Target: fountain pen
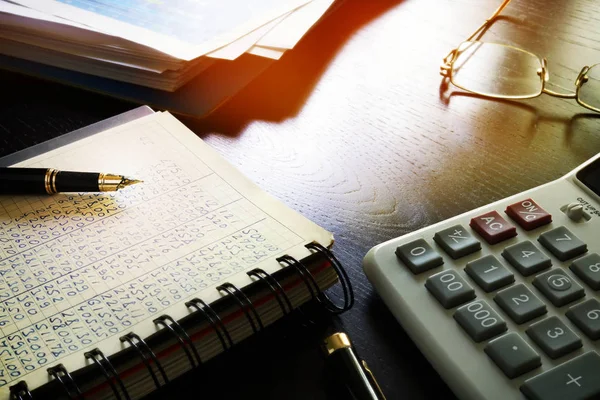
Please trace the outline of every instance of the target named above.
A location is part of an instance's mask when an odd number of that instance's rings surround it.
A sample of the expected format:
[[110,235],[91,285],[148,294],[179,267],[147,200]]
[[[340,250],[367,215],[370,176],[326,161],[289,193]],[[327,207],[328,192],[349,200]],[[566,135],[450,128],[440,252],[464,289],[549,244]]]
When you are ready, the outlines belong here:
[[53,194],[61,192],[96,192],[115,191],[143,181],[129,178],[122,175],[103,173],[60,171],[50,168],[0,168],[0,194]]

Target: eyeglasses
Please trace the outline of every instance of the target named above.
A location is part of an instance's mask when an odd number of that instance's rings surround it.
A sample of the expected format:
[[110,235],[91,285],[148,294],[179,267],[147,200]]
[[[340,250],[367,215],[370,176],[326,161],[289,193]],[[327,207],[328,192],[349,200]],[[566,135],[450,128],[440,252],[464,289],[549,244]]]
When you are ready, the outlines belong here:
[[575,93],[559,93],[545,87],[549,79],[549,74],[546,59],[520,48],[497,43],[482,42],[474,39],[485,32],[511,0],[504,0],[498,9],[468,38],[455,49],[451,50],[444,60],[439,72],[443,76],[449,78],[450,83],[465,91],[492,98],[511,99],[525,99],[534,98],[544,93],[556,97],[568,99],[575,99],[581,106],[600,113],[600,64],[583,67],[575,81]]

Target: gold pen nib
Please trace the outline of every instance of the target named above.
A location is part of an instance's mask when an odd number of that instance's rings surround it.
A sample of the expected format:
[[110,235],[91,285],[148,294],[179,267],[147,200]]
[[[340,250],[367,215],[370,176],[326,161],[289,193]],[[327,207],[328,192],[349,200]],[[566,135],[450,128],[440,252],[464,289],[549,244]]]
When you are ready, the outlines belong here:
[[135,184],[143,182],[140,180],[126,177],[122,175],[111,174],[103,173],[98,174],[98,185],[99,191],[116,191]]
[[121,189],[125,187],[140,183],[144,183],[143,182],[142,180],[139,180],[122,176],[121,181],[118,186],[118,189]]

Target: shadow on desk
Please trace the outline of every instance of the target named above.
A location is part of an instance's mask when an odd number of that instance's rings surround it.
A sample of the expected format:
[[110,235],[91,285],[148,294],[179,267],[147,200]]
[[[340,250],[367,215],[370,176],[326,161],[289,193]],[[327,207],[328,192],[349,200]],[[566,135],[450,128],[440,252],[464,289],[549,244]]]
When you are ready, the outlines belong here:
[[189,119],[184,120],[187,126],[201,136],[210,133],[217,133],[236,137],[247,124],[255,120],[263,120],[273,122],[280,122],[297,115],[325,71],[344,45],[357,31],[402,2],[402,0],[338,0],[342,2],[335,11],[321,21],[302,39],[294,49],[288,52],[240,92],[211,114],[200,121]]
[[507,105],[523,111],[531,115],[528,132],[535,132],[537,124],[554,123],[564,126],[565,136],[565,140],[567,143],[577,131],[586,131],[577,128],[578,124],[588,121],[600,120],[600,113],[595,113],[573,104],[576,110],[580,110],[584,111],[574,114],[570,112],[565,115],[557,114],[555,109],[550,112],[541,111],[537,108],[520,100],[516,100],[495,98],[491,98],[467,92],[461,91],[449,90],[447,83],[444,81],[440,86],[440,98],[445,105],[449,105],[453,97],[462,97],[475,98],[484,101]]

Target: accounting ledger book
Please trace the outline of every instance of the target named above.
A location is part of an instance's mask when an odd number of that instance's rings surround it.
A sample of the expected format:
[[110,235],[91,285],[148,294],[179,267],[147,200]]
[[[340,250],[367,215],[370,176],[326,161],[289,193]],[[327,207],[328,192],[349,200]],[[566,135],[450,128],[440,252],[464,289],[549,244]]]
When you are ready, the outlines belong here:
[[59,194],[51,196],[0,196],[0,400],[9,398],[134,399],[141,398],[255,333],[312,298],[334,313],[348,309],[349,281],[341,279],[345,293],[344,306],[337,306],[322,292],[346,274],[330,251],[331,234],[260,190],[169,113],[155,113],[65,144],[15,164],[24,167],[50,167],[64,170],[117,172],[141,179],[143,183],[110,193]]

